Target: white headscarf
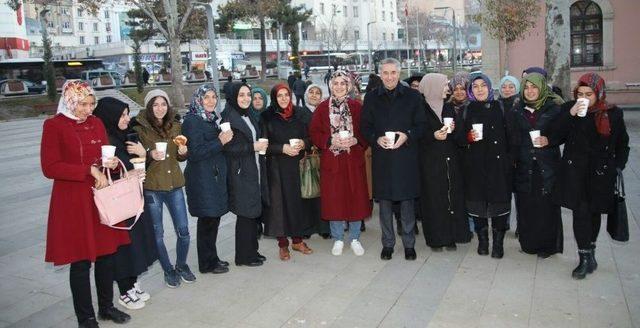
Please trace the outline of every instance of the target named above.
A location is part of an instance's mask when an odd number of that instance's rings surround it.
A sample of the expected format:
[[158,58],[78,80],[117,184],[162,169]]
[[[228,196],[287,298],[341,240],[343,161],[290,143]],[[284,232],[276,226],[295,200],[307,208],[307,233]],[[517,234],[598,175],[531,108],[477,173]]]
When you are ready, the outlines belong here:
[[95,92],[87,82],[80,80],[70,80],[63,85],[62,92],[57,109],[57,113],[62,114],[71,119],[78,121],[79,119],[74,113],[79,102],[86,98],[88,96],[95,96]]
[[[320,90],[320,91],[322,95],[322,88],[317,84],[310,84],[307,88],[304,95],[305,103],[308,109],[312,112],[314,112],[316,108],[316,106],[310,105],[309,100],[309,93],[312,88],[316,88]],[[323,98],[321,97],[320,103],[321,102]]]

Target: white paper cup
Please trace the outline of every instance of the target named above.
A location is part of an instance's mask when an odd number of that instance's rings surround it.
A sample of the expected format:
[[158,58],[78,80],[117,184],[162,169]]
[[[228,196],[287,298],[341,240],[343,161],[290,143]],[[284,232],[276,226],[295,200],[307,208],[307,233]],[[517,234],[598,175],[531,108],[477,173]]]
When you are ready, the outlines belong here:
[[341,139],[346,139],[350,137],[350,135],[349,131],[341,131],[340,130],[339,135]]
[[479,135],[478,138],[475,139],[475,141],[478,141],[483,139],[483,125],[482,123],[478,123],[476,124],[472,124],[472,129],[476,131],[478,134]]
[[588,98],[578,98],[576,102],[584,104],[584,109],[578,111],[577,116],[581,117],[585,117],[587,114],[588,109],[589,105],[590,102]]
[[541,146],[535,142],[535,139],[541,136],[540,134],[540,130],[533,130],[529,132],[533,146],[537,148],[540,148]]
[[452,117],[444,117],[443,120],[444,125],[447,126],[447,132],[448,134],[452,133],[451,126],[453,122],[454,121]]
[[228,131],[232,128],[231,127],[229,122],[225,122],[225,123],[220,124],[220,127],[223,133],[224,132]]
[[115,156],[115,153],[116,147],[111,145],[104,145],[102,146],[101,147],[101,152],[102,156],[101,157],[103,165],[104,165],[106,161],[110,158]]
[[144,159],[140,158],[134,158],[129,161],[133,164],[134,171],[135,170],[141,170],[146,171],[146,164]]
[[301,139],[289,139],[289,143],[291,147],[295,147],[301,143]]
[[389,143],[393,144],[395,143],[395,139],[396,133],[394,132],[385,132],[385,136],[387,139]]
[[[268,143],[268,139],[266,138],[261,138],[258,140],[259,142]],[[260,151],[259,153],[260,155],[264,155],[266,154],[266,150],[264,151]]]
[[165,142],[156,142],[156,149],[159,153],[160,152],[164,153],[164,156],[162,160],[166,159],[167,143]]

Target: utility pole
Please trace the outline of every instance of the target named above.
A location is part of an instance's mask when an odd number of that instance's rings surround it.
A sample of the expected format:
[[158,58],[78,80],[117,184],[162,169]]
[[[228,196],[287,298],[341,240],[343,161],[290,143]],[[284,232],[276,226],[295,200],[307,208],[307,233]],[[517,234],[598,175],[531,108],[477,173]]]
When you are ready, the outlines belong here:
[[376,23],[376,21],[372,21],[367,23],[367,36],[368,56],[368,71],[371,75],[372,71],[372,67],[373,63],[372,58],[372,53],[370,35],[370,25]]
[[452,69],[455,73],[456,69],[456,49],[457,29],[456,24],[455,11],[452,7],[446,6],[444,7],[435,7],[434,10],[444,10],[451,9],[453,14],[452,16],[453,30],[454,37],[453,38],[453,52]]

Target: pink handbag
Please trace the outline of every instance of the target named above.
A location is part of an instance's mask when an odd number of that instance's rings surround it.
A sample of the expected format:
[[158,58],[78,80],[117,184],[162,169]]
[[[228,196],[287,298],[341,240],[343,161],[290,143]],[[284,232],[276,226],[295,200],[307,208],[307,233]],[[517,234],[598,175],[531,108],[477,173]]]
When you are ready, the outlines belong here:
[[[140,217],[144,210],[144,201],[142,179],[136,174],[129,174],[122,162],[118,159],[120,167],[120,179],[113,181],[110,174],[110,170],[106,169],[107,176],[109,185],[107,187],[100,189],[93,188],[94,197],[94,201],[99,213],[101,223],[115,229],[129,230],[133,227]],[[134,223],[127,227],[120,227],[114,226],[132,217],[136,217]]]

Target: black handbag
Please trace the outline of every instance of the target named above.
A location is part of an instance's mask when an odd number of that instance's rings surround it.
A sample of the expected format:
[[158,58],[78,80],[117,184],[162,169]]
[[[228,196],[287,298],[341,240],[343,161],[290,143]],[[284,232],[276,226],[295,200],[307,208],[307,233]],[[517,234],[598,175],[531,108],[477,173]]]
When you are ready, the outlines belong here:
[[615,202],[607,215],[607,230],[613,240],[621,242],[627,242],[629,239],[629,231],[627,211],[625,197],[626,196],[625,192],[623,175],[621,170],[618,170],[615,192]]

